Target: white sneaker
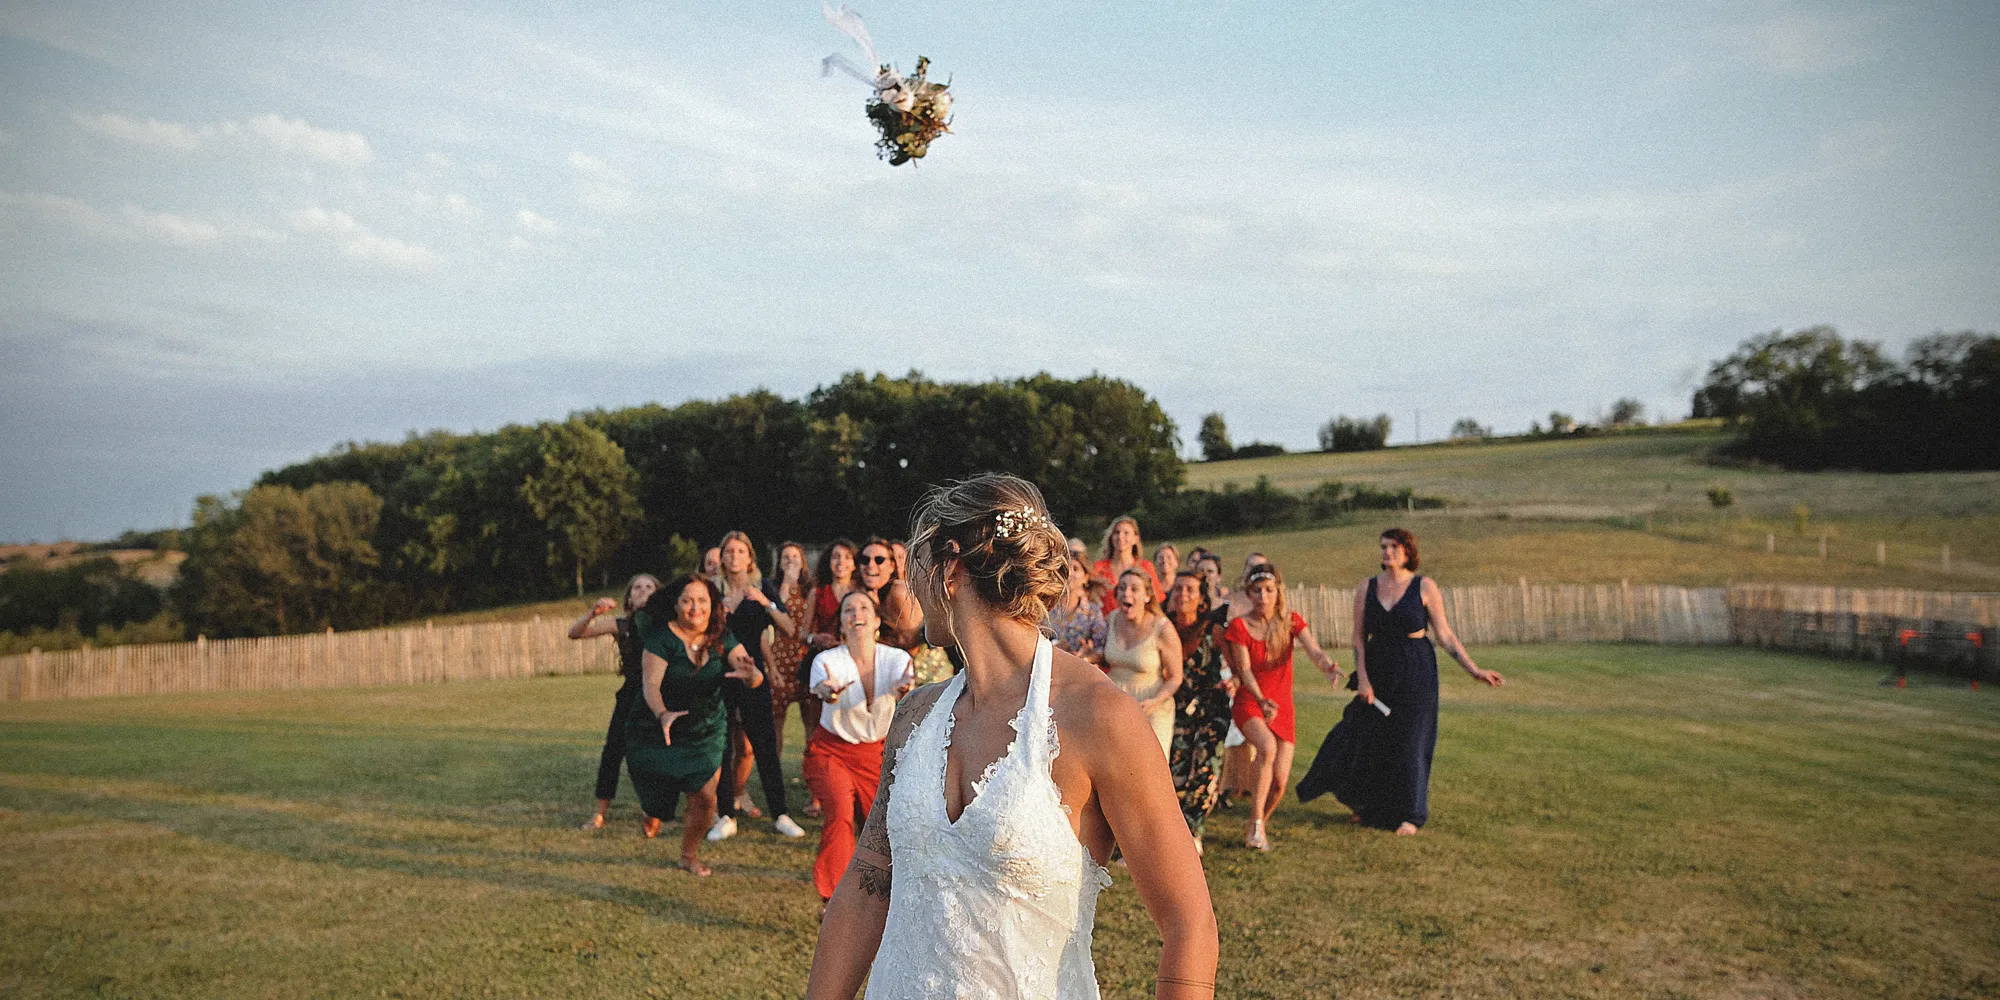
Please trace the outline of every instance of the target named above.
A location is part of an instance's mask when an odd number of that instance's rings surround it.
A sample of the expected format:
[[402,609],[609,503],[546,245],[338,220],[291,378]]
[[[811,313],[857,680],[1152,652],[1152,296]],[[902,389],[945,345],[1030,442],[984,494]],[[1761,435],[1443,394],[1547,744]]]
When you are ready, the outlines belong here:
[[795,839],[803,837],[806,832],[788,815],[780,815],[774,823],[774,830],[782,836]]
[[713,842],[724,840],[735,835],[737,831],[737,824],[733,817],[719,815],[710,828],[706,836],[707,840]]

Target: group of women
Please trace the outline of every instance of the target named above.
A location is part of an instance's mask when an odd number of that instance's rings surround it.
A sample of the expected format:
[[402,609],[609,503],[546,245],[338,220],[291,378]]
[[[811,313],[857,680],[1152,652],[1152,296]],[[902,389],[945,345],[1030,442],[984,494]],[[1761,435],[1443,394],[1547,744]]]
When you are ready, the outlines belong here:
[[[872,808],[881,774],[883,745],[898,700],[917,686],[952,676],[948,654],[925,643],[923,611],[907,584],[908,549],[899,541],[835,539],[810,567],[802,544],[780,544],[771,576],[761,576],[749,537],[733,531],[703,556],[703,570],[663,586],[649,574],[632,578],[622,605],[604,598],[571,627],[571,638],[616,635],[624,672],[597,774],[597,811],[585,827],[601,828],[625,761],[645,812],[642,829],[649,838],[687,797],[681,867],[703,875],[698,843],[735,835],[740,817],[761,817],[746,789],[754,765],[776,833],[798,838],[779,761],[787,712],[797,704],[807,736],[803,771],[810,795],[803,814],[823,819],[813,879],[823,899],[831,896],[854,851],[859,824]],[[1082,539],[1067,539],[1066,580],[1040,622],[1057,647],[1095,666],[1136,702],[1173,779],[1183,819],[1200,854],[1207,818],[1237,797],[1249,808],[1243,842],[1259,851],[1271,849],[1266,825],[1286,791],[1297,740],[1293,695],[1293,654],[1302,652],[1338,689],[1344,674],[1313,638],[1312,624],[1288,605],[1282,572],[1260,553],[1250,554],[1234,589],[1224,584],[1219,556],[1197,548],[1183,565],[1173,545],[1161,545],[1146,559],[1137,521],[1121,516],[1105,533],[1096,559]],[[1419,575],[1416,538],[1399,527],[1380,538],[1382,572],[1357,587],[1353,627],[1356,695],[1299,787],[1303,799],[1330,792],[1353,809],[1352,821],[1412,834],[1426,822],[1429,768],[1436,737],[1437,677],[1432,636],[1476,679],[1497,686],[1501,676],[1477,667],[1447,625],[1437,584]]]
[[[800,543],[780,544],[771,577],[761,575],[749,536],[732,531],[702,556],[702,569],[665,584],[645,573],[630,580],[622,602],[602,598],[568,630],[571,638],[617,637],[623,676],[597,772],[597,811],[584,827],[602,828],[624,764],[645,811],[640,830],[650,838],[686,798],[681,867],[702,876],[710,871],[697,857],[701,840],[718,841],[737,834],[740,818],[759,818],[768,809],[776,834],[796,838],[805,832],[792,817],[780,757],[787,713],[796,704],[808,735],[804,758],[809,799],[803,814],[824,819],[815,878],[823,897],[831,895],[877,787],[882,742],[897,699],[921,681],[949,675],[948,660],[922,642],[922,612],[903,579],[908,551],[901,543],[877,538],[860,545],[841,538],[826,546],[813,570]],[[753,766],[763,790],[765,809],[757,808],[747,790]]]

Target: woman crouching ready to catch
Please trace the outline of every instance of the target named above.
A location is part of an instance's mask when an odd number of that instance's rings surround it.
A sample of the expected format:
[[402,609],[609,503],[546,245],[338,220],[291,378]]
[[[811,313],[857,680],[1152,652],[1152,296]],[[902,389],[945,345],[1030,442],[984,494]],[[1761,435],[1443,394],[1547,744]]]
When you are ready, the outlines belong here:
[[1090,953],[1097,893],[1111,881],[1103,865],[1115,843],[1122,849],[1136,891],[1163,939],[1155,994],[1161,998],[1208,998],[1214,990],[1218,935],[1206,883],[1157,738],[1135,701],[1086,661],[1056,649],[1037,627],[1066,585],[1066,546],[1034,484],[1012,476],[989,474],[932,490],[914,512],[911,539],[911,588],[922,606],[928,642],[946,648],[963,669],[950,680],[920,688],[899,704],[886,739],[881,784],[855,852],[826,911],[807,994],[811,1000],[851,1000],[866,978],[872,1000],[920,1000],[971,996],[1026,1000],[1095,1000],[1099,995]]

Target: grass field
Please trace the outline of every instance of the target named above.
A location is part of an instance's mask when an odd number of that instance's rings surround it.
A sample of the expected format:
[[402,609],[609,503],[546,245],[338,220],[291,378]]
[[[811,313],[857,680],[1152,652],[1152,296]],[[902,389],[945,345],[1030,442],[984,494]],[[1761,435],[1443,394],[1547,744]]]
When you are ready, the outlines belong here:
[[[2000,994],[2000,695],[1945,686],[1881,689],[1871,666],[1745,650],[1612,646],[1490,647],[1481,659],[1511,677],[1497,692],[1448,676],[1430,829],[1415,839],[1350,828],[1332,802],[1281,808],[1267,857],[1229,845],[1233,817],[1215,819],[1207,867],[1223,931],[1220,996],[1964,997]],[[701,882],[670,869],[673,828],[651,843],[636,838],[629,789],[604,834],[578,833],[612,679],[593,677],[388,689],[0,705],[0,996],[291,996],[796,997],[801,992],[816,928],[808,845],[776,839],[762,822],[708,853],[719,874]],[[1147,997],[1154,938],[1124,878],[1104,899],[1096,941],[1107,997]],[[1302,696],[1301,768],[1339,707],[1331,692]]]
[[[1264,551],[1287,570],[1291,581],[1349,584],[1372,570],[1375,534],[1394,523],[1408,525],[1425,541],[1427,567],[1447,582],[1480,583],[1528,578],[1549,582],[1638,581],[1700,585],[1755,581],[1950,590],[2000,589],[2000,472],[1885,474],[1842,472],[1806,473],[1714,466],[1705,459],[1726,437],[1717,431],[1695,429],[1556,441],[1403,448],[1348,454],[1309,454],[1189,465],[1190,486],[1252,485],[1260,475],[1287,489],[1302,490],[1331,479],[1449,499],[1445,511],[1370,512],[1340,526],[1195,540],[1237,558],[1253,550]],[[1705,496],[1709,486],[1727,487],[1737,503],[1718,513]],[[1952,549],[1952,572],[1943,571],[1942,546]],[[1884,543],[1884,565],[1877,565],[1877,542]],[[1820,558],[1821,535],[1827,535],[1827,558]]]

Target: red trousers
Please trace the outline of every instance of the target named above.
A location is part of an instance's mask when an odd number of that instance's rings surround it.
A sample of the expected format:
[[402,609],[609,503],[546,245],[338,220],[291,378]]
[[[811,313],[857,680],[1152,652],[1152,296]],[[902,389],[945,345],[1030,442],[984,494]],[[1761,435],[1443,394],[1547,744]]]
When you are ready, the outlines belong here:
[[803,778],[823,809],[822,829],[813,871],[814,883],[823,900],[831,897],[852,858],[860,828],[874,804],[880,777],[884,742],[849,743],[816,725],[809,736],[803,759]]

